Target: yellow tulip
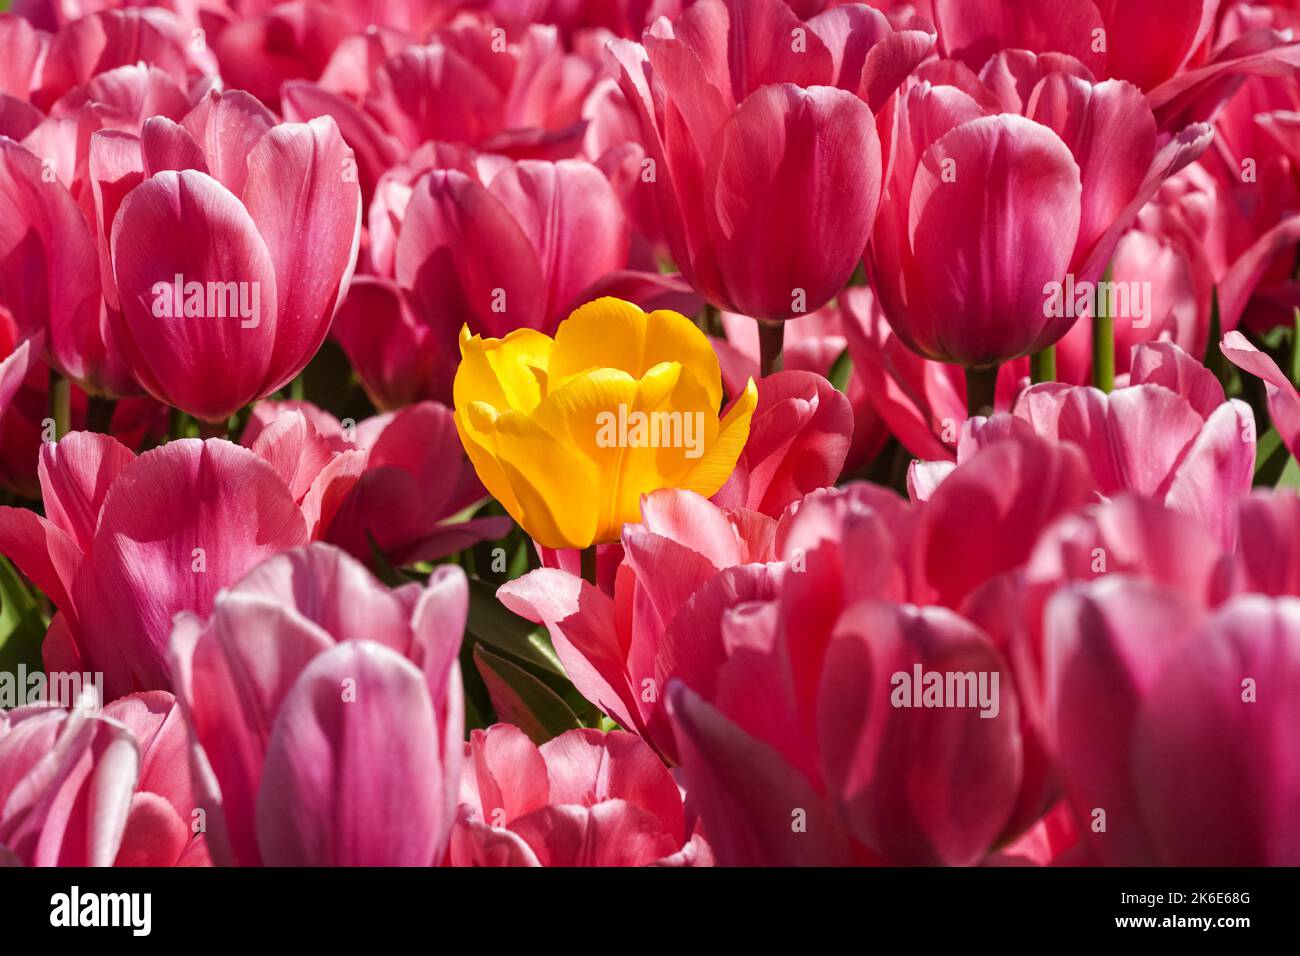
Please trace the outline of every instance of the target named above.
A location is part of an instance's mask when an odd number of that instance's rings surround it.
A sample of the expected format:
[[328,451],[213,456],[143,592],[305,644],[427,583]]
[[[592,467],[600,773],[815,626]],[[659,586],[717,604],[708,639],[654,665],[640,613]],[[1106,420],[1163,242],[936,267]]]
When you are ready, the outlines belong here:
[[686,317],[671,311],[646,312],[620,299],[603,298],[580,307],[561,323],[554,339],[531,329],[516,330],[502,339],[484,339],[461,330],[461,360],[454,383],[455,422],[463,444],[484,486],[535,541],[547,548],[578,548],[619,539],[624,523],[640,521],[640,496],[665,487],[683,488],[710,497],[728,480],[747,439],[758,394],[752,379],[721,422],[718,417],[723,398],[719,362],[706,336]]

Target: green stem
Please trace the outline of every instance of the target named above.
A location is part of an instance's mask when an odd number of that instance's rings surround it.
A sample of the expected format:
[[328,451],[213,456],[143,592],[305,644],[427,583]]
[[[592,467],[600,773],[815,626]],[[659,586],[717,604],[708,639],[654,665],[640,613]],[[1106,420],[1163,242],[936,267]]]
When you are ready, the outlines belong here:
[[758,325],[760,345],[760,373],[762,377],[766,377],[778,370],[783,350],[785,330],[785,323],[780,321],[774,322],[759,320]]
[[[1107,393],[1113,390],[1115,374],[1115,342],[1113,317],[1107,314],[1108,299],[1099,292],[1095,299],[1092,322],[1092,384]],[[1110,282],[1112,273],[1111,268],[1107,267],[1103,277],[1103,285]]]
[[967,409],[970,416],[988,416],[993,414],[994,408],[999,367],[997,364],[980,368],[969,368],[965,369],[967,394]]
[[1293,333],[1290,369],[1290,378],[1293,384],[1300,383],[1300,308],[1295,308],[1293,312]]
[[188,437],[188,430],[189,418],[187,414],[178,408],[172,407],[169,411],[168,440],[173,441]]
[[581,550],[581,575],[583,579],[593,586],[597,586],[597,545],[593,544]]
[[51,368],[50,373],[49,395],[50,409],[55,428],[55,440],[60,439],[70,431],[71,413],[71,382]]
[[1055,381],[1057,374],[1056,347],[1052,345],[1031,356],[1031,381],[1035,384]]
[[289,398],[293,401],[300,402],[304,400],[305,396],[305,381],[304,374],[301,373],[291,381],[289,388]]

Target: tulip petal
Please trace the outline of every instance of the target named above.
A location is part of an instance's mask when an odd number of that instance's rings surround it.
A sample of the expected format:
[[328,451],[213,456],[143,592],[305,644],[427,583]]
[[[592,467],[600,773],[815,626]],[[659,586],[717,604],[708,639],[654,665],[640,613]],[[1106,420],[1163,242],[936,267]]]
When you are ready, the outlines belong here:
[[717,133],[708,170],[714,200],[706,208],[708,226],[733,310],[759,319],[782,320],[820,308],[846,284],[866,248],[879,201],[881,174],[880,145],[871,111],[856,96],[834,88],[786,86],[765,86],[746,98]]
[[[127,194],[114,221],[111,244],[117,284],[123,312],[114,336],[142,385],[155,397],[206,420],[219,421],[273,389],[268,384],[273,341],[279,335],[276,276],[267,247],[243,205],[218,182],[205,174],[190,170],[161,172]],[[174,294],[177,275],[184,286],[181,299]],[[186,301],[196,304],[198,309],[185,309]]]
[[284,700],[271,733],[257,804],[257,840],[268,865],[431,865],[437,860],[450,820],[442,820],[443,790],[435,717],[425,680],[409,661],[382,645],[361,641],[343,643],[317,657],[303,672]]
[[355,161],[332,119],[325,117],[302,124],[280,124],[262,137],[247,158],[248,176],[242,199],[266,246],[275,270],[277,319],[267,392],[277,389],[297,375],[321,345],[355,266],[360,235],[360,194],[355,175],[348,175]]

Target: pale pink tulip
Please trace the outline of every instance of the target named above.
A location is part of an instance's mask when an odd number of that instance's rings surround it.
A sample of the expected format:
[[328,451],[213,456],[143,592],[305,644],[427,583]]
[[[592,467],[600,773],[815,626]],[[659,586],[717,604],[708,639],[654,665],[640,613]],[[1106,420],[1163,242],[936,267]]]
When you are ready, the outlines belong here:
[[520,729],[508,724],[497,724],[485,730],[474,730],[465,748],[465,767],[460,789],[460,806],[451,839],[450,863],[454,866],[636,866],[641,865],[706,866],[713,862],[707,842],[688,823],[677,783],[652,749],[634,735],[618,731],[570,730],[537,747]]
[[457,654],[466,622],[468,591],[463,571],[450,565],[439,568],[424,587],[412,583],[390,591],[339,549],[320,544],[274,556],[218,596],[206,621],[192,613],[177,617],[171,638],[175,684],[191,736],[191,771],[197,803],[206,810],[208,847],[217,864],[429,866],[441,862],[455,811],[462,759],[463,703]]

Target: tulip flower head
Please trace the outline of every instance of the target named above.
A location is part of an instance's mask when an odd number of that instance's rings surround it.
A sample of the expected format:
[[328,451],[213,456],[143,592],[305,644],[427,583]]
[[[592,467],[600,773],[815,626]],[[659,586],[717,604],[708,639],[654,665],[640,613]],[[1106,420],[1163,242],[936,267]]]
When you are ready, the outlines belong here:
[[646,312],[620,299],[602,298],[579,308],[559,326],[555,338],[524,328],[499,339],[484,339],[462,330],[461,361],[454,383],[455,422],[465,448],[484,486],[543,548],[581,548],[618,539],[624,523],[639,521],[641,496],[663,487],[678,487],[711,497],[727,481],[745,444],[758,396],[752,379],[719,421],[723,395],[719,363],[705,335],[682,315],[669,311]]

